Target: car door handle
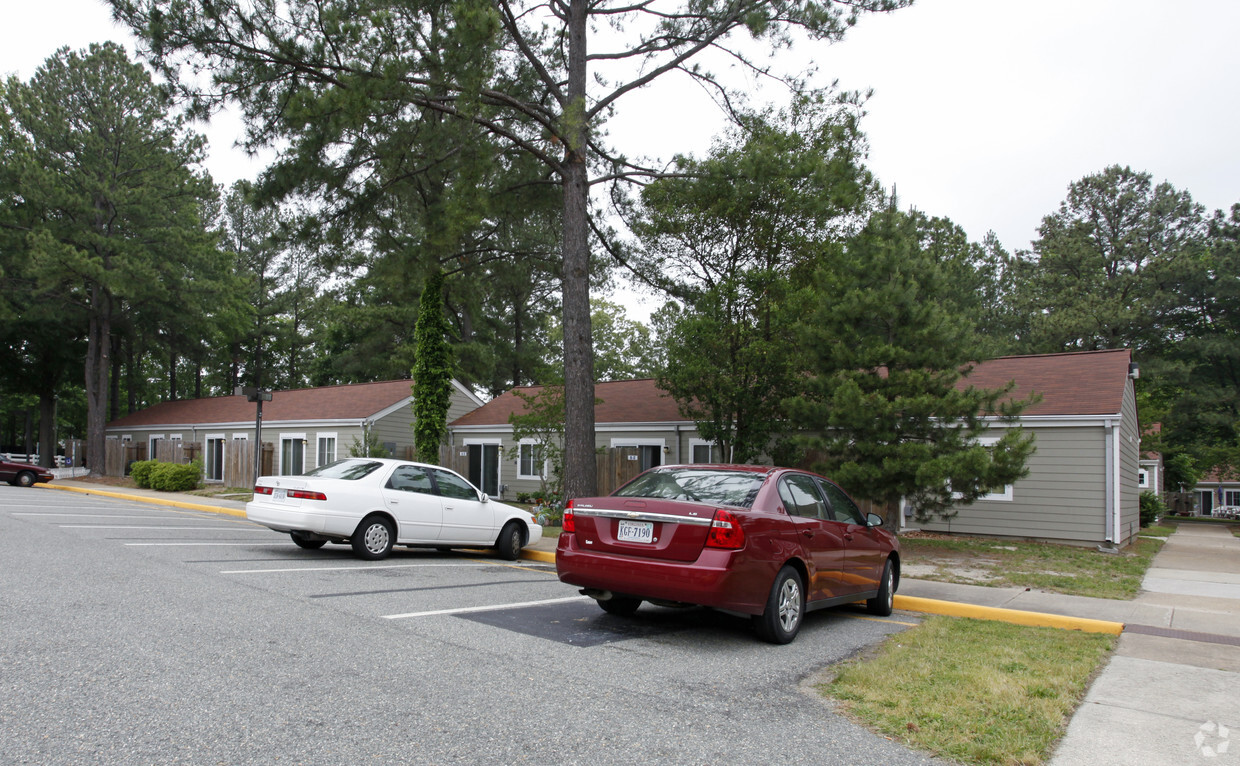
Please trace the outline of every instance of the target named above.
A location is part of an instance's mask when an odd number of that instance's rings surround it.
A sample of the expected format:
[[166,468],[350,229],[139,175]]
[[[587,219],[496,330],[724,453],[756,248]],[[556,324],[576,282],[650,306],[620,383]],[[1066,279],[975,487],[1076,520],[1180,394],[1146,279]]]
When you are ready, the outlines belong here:
[[802,534],[807,538],[811,538],[814,536],[814,532],[811,530],[806,529],[802,531]]

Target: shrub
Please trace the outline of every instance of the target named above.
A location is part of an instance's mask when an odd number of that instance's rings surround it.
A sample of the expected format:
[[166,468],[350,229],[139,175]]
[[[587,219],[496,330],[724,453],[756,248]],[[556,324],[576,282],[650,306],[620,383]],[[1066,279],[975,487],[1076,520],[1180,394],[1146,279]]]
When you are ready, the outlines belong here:
[[1155,524],[1159,518],[1167,513],[1167,508],[1165,504],[1156,493],[1150,491],[1146,491],[1141,493],[1139,497],[1140,519],[1140,526],[1144,528]]
[[130,466],[130,476],[138,487],[147,489],[151,488],[150,480],[151,472],[160,462],[156,460],[134,461]]
[[181,492],[196,489],[199,485],[202,474],[202,466],[200,461],[196,460],[188,464],[159,463],[151,470],[150,479],[150,488],[160,491],[175,492]]

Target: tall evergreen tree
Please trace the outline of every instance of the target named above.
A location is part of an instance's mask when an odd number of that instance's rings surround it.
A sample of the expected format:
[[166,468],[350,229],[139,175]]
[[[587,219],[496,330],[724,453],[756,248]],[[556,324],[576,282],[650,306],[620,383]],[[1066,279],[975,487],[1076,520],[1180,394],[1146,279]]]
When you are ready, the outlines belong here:
[[950,297],[954,289],[945,270],[921,244],[916,218],[891,208],[876,213],[862,232],[844,244],[829,248],[814,276],[813,290],[805,292],[806,310],[796,336],[806,353],[808,374],[800,384],[802,393],[787,400],[789,420],[806,430],[799,441],[807,448],[815,468],[834,478],[853,495],[889,505],[905,497],[920,518],[948,514],[951,506],[972,501],[1023,476],[1025,459],[1033,452],[1033,438],[1010,426],[992,446],[977,441],[994,419],[1010,424],[1025,403],[1009,401],[1010,389],[984,390],[967,386],[967,374],[979,348],[971,319],[959,314]]
[[204,205],[215,196],[211,182],[190,169],[202,159],[203,139],[188,132],[182,122],[170,115],[163,95],[144,68],[130,61],[121,46],[109,43],[81,52],[60,51],[41,67],[27,85],[10,80],[5,89],[7,112],[3,143],[10,147],[13,172],[25,203],[39,211],[39,220],[30,227],[26,241],[37,278],[63,302],[86,315],[85,387],[87,396],[87,447],[93,473],[102,473],[105,426],[109,406],[114,326],[128,305],[177,304],[180,290],[194,279],[199,261],[216,253],[203,221]]
[[[174,80],[183,58],[206,59],[213,78],[211,96],[238,98],[247,116],[253,141],[266,145],[291,140],[284,169],[306,188],[320,185],[323,153],[331,157],[412,110],[433,111],[475,125],[515,155],[532,157],[545,168],[546,180],[560,191],[562,209],[561,270],[565,342],[566,492],[586,496],[595,490],[593,365],[589,296],[591,284],[591,185],[635,173],[648,177],[659,171],[639,167],[603,144],[602,124],[622,97],[667,75],[680,73],[707,85],[725,101],[734,96],[700,64],[715,51],[765,76],[773,71],[753,61],[752,39],[778,48],[791,45],[795,32],[815,41],[838,41],[861,13],[905,6],[908,0],[811,1],[793,4],[768,0],[673,2],[665,6],[573,0],[551,5],[513,0],[408,3],[389,0],[337,0],[308,4],[220,0],[203,5],[162,0],[110,0],[118,16],[145,37],[155,58]],[[596,30],[624,28],[625,35],[607,38],[618,50],[588,53],[587,46]]]

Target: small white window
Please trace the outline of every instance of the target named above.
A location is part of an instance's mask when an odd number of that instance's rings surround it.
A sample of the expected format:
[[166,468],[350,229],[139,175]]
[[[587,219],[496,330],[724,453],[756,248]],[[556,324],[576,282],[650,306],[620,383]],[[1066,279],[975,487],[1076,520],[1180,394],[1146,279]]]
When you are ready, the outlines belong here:
[[336,453],[337,433],[320,433],[317,438],[317,445],[316,466],[323,466],[336,461]]
[[1145,469],[1138,469],[1138,488],[1149,488],[1149,472]]
[[543,445],[529,442],[524,442],[519,445],[518,474],[518,479],[545,479],[546,469]]
[[717,449],[716,445],[700,440],[694,439],[690,440],[691,456],[691,462],[696,464],[703,463],[713,463],[718,462],[716,457]]

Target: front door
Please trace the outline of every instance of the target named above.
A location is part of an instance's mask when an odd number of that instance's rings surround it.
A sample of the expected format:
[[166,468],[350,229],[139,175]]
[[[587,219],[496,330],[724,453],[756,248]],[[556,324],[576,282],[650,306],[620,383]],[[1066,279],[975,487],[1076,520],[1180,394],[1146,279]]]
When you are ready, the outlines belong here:
[[829,509],[813,477],[805,474],[788,474],[780,481],[779,494],[785,510],[789,516],[801,547],[810,563],[810,582],[806,584],[807,602],[847,595],[855,589],[843,580],[846,552],[845,543],[842,536],[843,526],[830,520]]
[[499,470],[500,464],[499,460],[500,444],[472,444],[468,446],[469,458],[469,466],[468,477],[471,482],[489,496],[499,497],[500,492]]
[[431,468],[430,472],[434,476],[442,509],[442,529],[439,538],[441,542],[457,544],[462,543],[493,544],[498,536],[493,520],[495,513],[489,503],[480,498],[476,489],[456,474],[442,469]]
[[842,526],[846,550],[843,577],[857,592],[878,590],[886,558],[886,544],[875,529],[868,526],[865,517],[857,506],[845,492],[830,482],[822,480],[821,485],[831,505],[833,517]]
[[397,538],[403,542],[433,542],[440,538],[441,531],[442,509],[440,499],[435,493],[431,478],[423,467],[412,465],[399,465],[394,470],[382,490],[385,506],[398,522]]

